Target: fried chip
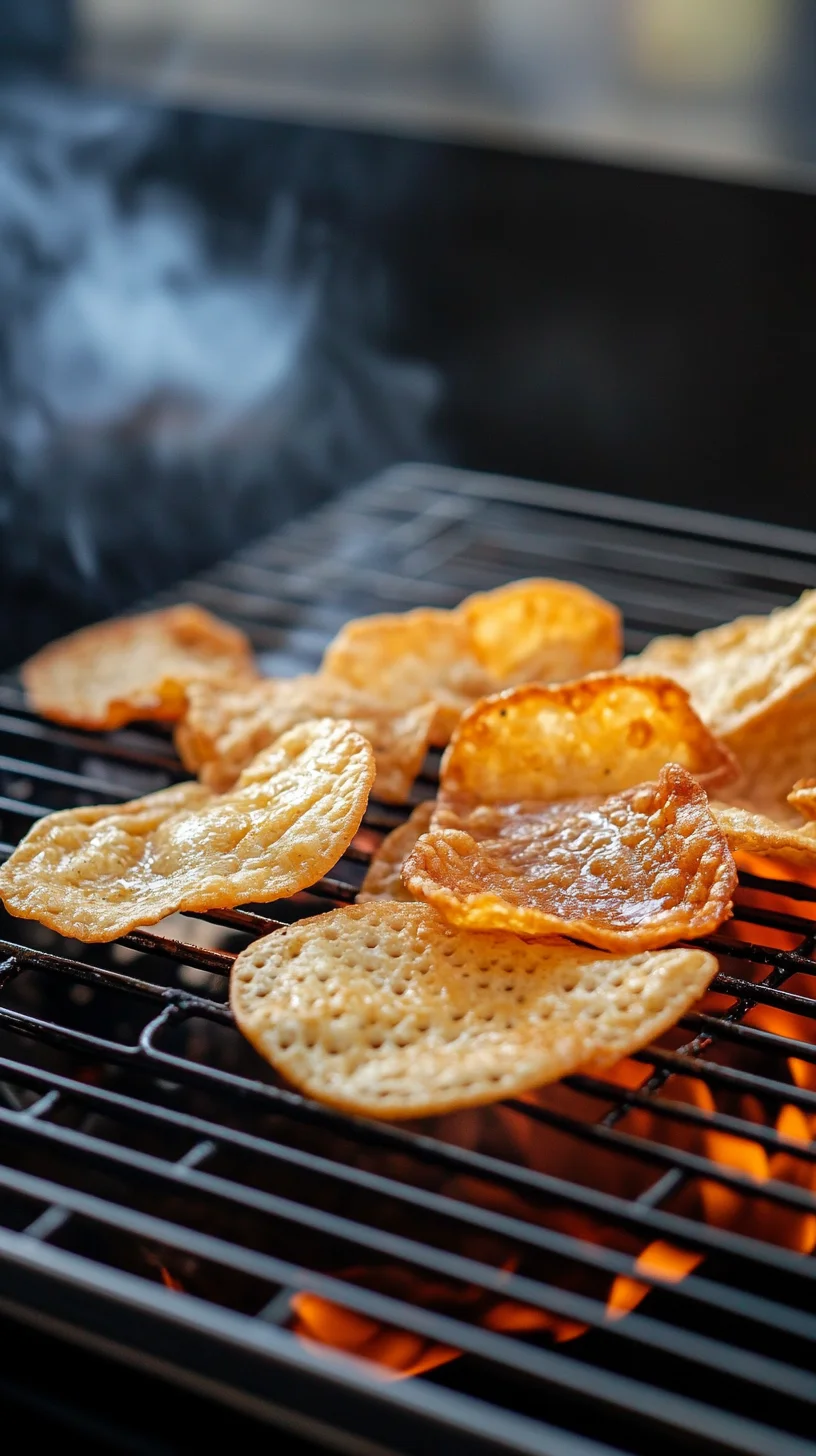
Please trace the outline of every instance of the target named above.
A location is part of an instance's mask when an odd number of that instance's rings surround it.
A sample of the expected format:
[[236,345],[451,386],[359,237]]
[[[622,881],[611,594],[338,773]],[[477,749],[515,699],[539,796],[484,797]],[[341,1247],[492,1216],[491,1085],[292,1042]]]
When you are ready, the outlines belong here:
[[228,788],[256,754],[296,724],[317,717],[335,717],[349,720],[372,743],[377,770],[374,792],[381,801],[404,803],[424,760],[436,706],[429,702],[399,713],[343,682],[320,673],[289,679],[260,679],[240,684],[193,683],[188,687],[186,711],[175,732],[175,743],[184,765],[217,792]]
[[412,901],[413,897],[407,892],[402,879],[402,867],[421,835],[429,829],[434,808],[434,801],[424,801],[415,808],[407,820],[387,835],[373,855],[357,898],[360,903],[373,900],[389,900]]
[[734,854],[744,853],[793,863],[808,868],[816,867],[816,823],[788,826],[748,808],[712,800],[711,811]]
[[347,623],[327,649],[323,663],[324,671],[403,709],[432,700],[439,706],[432,742],[446,744],[460,715],[472,702],[503,687],[534,678],[559,681],[616,665],[621,655],[621,617],[613,606],[577,584],[533,578],[468,598],[455,610],[421,608],[402,614],[372,616]]
[[498,687],[533,681],[560,682],[614,666],[620,661],[622,644],[620,612],[600,597],[577,584],[551,579],[531,579],[514,582],[494,590],[468,597],[456,611],[465,620],[474,654]]
[[778,609],[767,616],[745,617],[690,638],[667,637],[656,639],[637,657],[623,664],[627,672],[655,668],[668,673],[690,691],[694,705],[710,727],[721,735],[739,765],[739,775],[724,796],[712,802],[712,811],[733,852],[773,858],[812,868],[816,863],[816,835],[811,825],[802,825],[802,812],[807,813],[807,798],[791,793],[794,783],[816,772],[816,591],[807,591],[791,607]]
[[577,799],[566,803],[507,803],[457,808],[447,799],[406,861],[403,874],[407,889],[439,910],[450,923],[475,929],[504,929],[527,935],[567,935],[610,951],[640,951],[711,933],[728,915],[737,877],[733,860],[709,810],[706,793],[684,768],[672,763],[661,770],[657,780],[610,796]]
[[186,685],[197,680],[250,677],[254,672],[251,646],[242,633],[196,605],[182,605],[163,610],[105,622],[82,630],[49,645],[22,666],[22,679],[29,701],[39,714],[55,721],[89,729],[113,729],[135,720],[175,721],[183,712]]
[[647,949],[711,931],[727,916],[736,878],[734,863],[710,813],[705,793],[687,769],[709,784],[734,773],[732,760],[693,713],[684,690],[667,680],[600,676],[555,688],[528,684],[480,702],[464,716],[443,759],[439,795],[429,831],[419,839],[403,870],[407,890],[436,907],[450,922],[475,928],[509,930],[528,935],[568,934],[609,950]]
[[349,1112],[397,1119],[439,1114],[508,1097],[559,1079],[588,1063],[601,1068],[642,1047],[675,1022],[705,990],[717,970],[716,958],[692,947],[618,958],[558,941],[531,942],[509,934],[453,930],[426,905],[382,902],[342,909],[288,926],[249,946],[235,961],[230,988],[231,1006],[240,1030],[276,1070],[307,1094]]
[[59,933],[85,941],[109,941],[139,925],[153,924],[175,910],[200,911],[278,899],[311,885],[329,870],[348,846],[362,820],[375,771],[371,746],[348,722],[321,720],[296,726],[252,762],[230,793],[218,797],[198,783],[183,783],[125,804],[84,807],[48,815],[31,829],[0,872],[0,897],[11,915],[36,920]]
[[731,736],[756,723],[781,703],[789,703],[799,693],[816,687],[816,590],[806,591],[792,606],[778,609],[765,616],[747,616],[689,638],[665,637],[654,639],[637,658],[627,659],[624,669],[635,673],[660,672],[676,680],[689,691],[694,707],[709,727],[739,752]]
[[609,674],[555,687],[528,685],[491,697],[472,708],[462,721],[443,760],[441,781],[444,794],[486,802],[534,799],[549,802],[621,791],[655,778],[665,763],[679,763],[708,788],[732,780],[738,770],[732,758],[691,709],[686,691],[664,678],[627,678]]
[[757,813],[792,827],[801,824],[801,817],[789,798],[794,784],[816,772],[816,688],[778,705],[757,721],[746,725],[731,736],[732,749],[740,767],[740,776],[723,797],[738,805],[748,806]]
[[796,782],[792,791],[787,797],[788,803],[809,821],[816,820],[816,779],[803,779]]

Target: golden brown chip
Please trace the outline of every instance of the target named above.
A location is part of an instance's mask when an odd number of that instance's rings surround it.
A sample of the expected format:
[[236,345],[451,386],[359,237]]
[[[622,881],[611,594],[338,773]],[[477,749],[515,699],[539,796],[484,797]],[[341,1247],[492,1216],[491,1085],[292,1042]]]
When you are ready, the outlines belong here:
[[634,679],[611,674],[554,687],[527,685],[479,702],[462,720],[443,761],[441,782],[444,794],[487,803],[531,799],[548,802],[615,792],[654,779],[665,763],[679,763],[707,787],[732,780],[737,769],[730,754],[703,725],[690,706],[686,691],[664,678]]
[[745,617],[688,638],[666,637],[655,639],[638,657],[626,660],[625,669],[639,673],[657,671],[673,678],[689,690],[693,705],[706,723],[738,751],[730,736],[755,723],[781,703],[788,702],[798,693],[816,687],[816,591],[807,591],[790,607],[777,609],[768,615]]
[[321,719],[294,727],[245,769],[232,792],[218,797],[198,783],[184,783],[119,806],[91,806],[50,814],[32,828],[0,872],[0,896],[11,915],[36,920],[62,934],[86,941],[107,941],[177,910],[206,910],[277,899],[314,884],[345,851],[361,822],[375,773],[371,745],[347,722]]
[[737,877],[733,860],[709,810],[705,792],[683,767],[671,764],[661,769],[658,780],[603,798],[596,796],[559,803],[539,802],[468,804],[446,798],[404,865],[404,881],[410,892],[437,908],[451,923],[476,929],[502,929],[528,935],[568,935],[607,950],[640,951],[711,933],[728,915]]
[[638,1049],[675,1022],[704,991],[718,968],[715,957],[690,947],[620,958],[557,941],[531,942],[509,934],[453,930],[426,905],[382,902],[346,908],[289,926],[249,946],[235,961],[229,992],[238,1027],[273,1067],[306,1093],[352,1113],[398,1118],[432,1115],[505,1098],[558,1079],[588,1063],[603,1067]]
[[182,715],[186,685],[197,680],[249,677],[254,673],[251,646],[241,632],[195,605],[181,605],[169,609],[101,623],[54,642],[32,657],[22,668],[23,684],[32,706],[45,718],[89,729],[113,729],[138,719],[172,721]]
[[622,631],[619,611],[594,593],[574,583],[549,579],[528,579],[467,598],[456,611],[466,624],[475,656],[498,688],[533,681],[556,683],[615,666],[621,659]]
[[432,742],[446,744],[462,711],[478,698],[523,679],[541,676],[556,681],[612,666],[620,660],[621,633],[619,612],[599,597],[574,584],[541,579],[520,582],[468,598],[454,611],[424,608],[400,614],[374,616],[349,622],[325,651],[323,670],[401,709],[432,700],[439,706]]
[[348,719],[372,743],[377,767],[374,795],[386,802],[404,803],[424,760],[435,713],[433,702],[399,712],[325,673],[288,679],[260,679],[240,684],[193,683],[187,690],[187,708],[174,737],[182,762],[208,786],[220,792],[230,786],[250,759],[295,724],[318,716]]
[[417,806],[407,820],[387,835],[373,855],[361,888],[357,896],[358,903],[373,900],[391,900],[410,901],[414,899],[407,891],[402,880],[402,867],[420,837],[429,829],[434,808],[434,801],[425,801]]

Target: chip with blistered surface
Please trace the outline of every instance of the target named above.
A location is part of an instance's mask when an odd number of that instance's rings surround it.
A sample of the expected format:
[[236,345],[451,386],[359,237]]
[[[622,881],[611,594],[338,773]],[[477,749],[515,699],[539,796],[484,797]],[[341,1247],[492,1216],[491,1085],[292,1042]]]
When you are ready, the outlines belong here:
[[724,837],[713,820],[704,789],[683,768],[672,763],[661,769],[657,780],[605,797],[581,798],[559,803],[526,802],[468,806],[446,799],[406,860],[402,876],[408,891],[437,908],[450,923],[475,929],[504,929],[527,935],[566,935],[607,950],[636,952],[711,933],[728,917],[737,874]]
[[152,924],[174,911],[204,911],[278,899],[314,884],[347,849],[362,820],[375,771],[371,745],[347,721],[317,720],[294,727],[247,766],[232,791],[218,796],[199,783],[183,783],[125,804],[82,807],[49,815],[35,824],[0,871],[0,897],[11,915],[35,920],[64,935],[88,942],[110,941],[140,925]]

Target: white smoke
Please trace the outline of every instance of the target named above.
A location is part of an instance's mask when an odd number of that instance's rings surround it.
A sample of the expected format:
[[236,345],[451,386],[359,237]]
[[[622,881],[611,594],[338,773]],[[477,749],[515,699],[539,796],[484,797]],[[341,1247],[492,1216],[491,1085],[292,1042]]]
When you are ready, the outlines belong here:
[[237,262],[218,247],[212,220],[190,196],[134,179],[136,164],[155,140],[162,119],[137,108],[29,87],[0,96],[0,514],[15,532],[11,572],[27,579],[39,570],[87,615],[108,610],[233,548],[253,530],[269,529],[294,507],[394,459],[427,452],[425,425],[438,391],[432,369],[383,357],[361,331],[348,331],[355,303],[342,300],[342,326],[337,317],[332,242],[316,248],[291,196],[269,199],[267,228]]

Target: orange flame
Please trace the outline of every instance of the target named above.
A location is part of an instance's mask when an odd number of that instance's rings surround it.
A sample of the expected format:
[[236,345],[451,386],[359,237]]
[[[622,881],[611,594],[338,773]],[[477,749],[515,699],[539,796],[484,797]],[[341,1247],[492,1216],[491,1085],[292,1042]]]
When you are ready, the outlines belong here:
[[[780,1107],[774,1129],[790,1147],[773,1151],[745,1129],[746,1135],[664,1117],[646,1107],[630,1107],[620,1125],[630,1134],[686,1150],[740,1176],[751,1184],[752,1196],[708,1176],[694,1178],[678,1196],[678,1210],[712,1225],[809,1255],[816,1249],[816,1211],[789,1207],[762,1197],[762,1185],[769,1180],[816,1193],[816,1164],[796,1155],[796,1145],[808,1147],[816,1135],[816,1117],[789,1103]],[[457,1350],[387,1326],[305,1291],[291,1298],[295,1333],[312,1345],[338,1349],[370,1362],[385,1380],[419,1375],[457,1358]],[[557,1343],[584,1335],[587,1325],[508,1298],[491,1297],[476,1289],[426,1288],[422,1280],[396,1268],[380,1272],[371,1284],[428,1308],[456,1308],[487,1330],[521,1336],[544,1333]],[[606,1318],[615,1322],[639,1307],[654,1285],[677,1285],[702,1264],[704,1255],[658,1239],[640,1251],[630,1274],[616,1277],[607,1288]],[[539,1121],[501,1107],[484,1111],[493,1133],[521,1164],[555,1169],[581,1182],[583,1176],[557,1138],[562,1135]],[[756,1097],[723,1091],[721,1109],[703,1078],[673,1075],[664,1093],[673,1103],[685,1103],[709,1116],[725,1110],[744,1123],[766,1128],[771,1125],[767,1110]],[[458,1175],[445,1189],[450,1196],[468,1199],[525,1221],[537,1219],[535,1208],[509,1190]],[[744,1024],[816,1047],[816,1019],[790,1013],[776,1006],[755,1005]],[[631,1246],[577,1211],[548,1208],[543,1222],[578,1239],[624,1249]],[[596,1074],[619,1087],[637,1090],[653,1072],[649,1064],[629,1059]],[[637,1195],[625,1180],[633,1177],[610,1158],[601,1176],[598,1162],[593,1162],[593,1176],[622,1197]],[[816,1064],[799,1055],[786,1060],[794,1087],[816,1091]],[[519,1100],[560,1107],[556,1097],[574,1097],[565,1110],[580,1117],[576,1097],[597,1098],[603,1093],[548,1089],[550,1101],[535,1092]],[[773,908],[816,917],[816,887],[813,906],[775,898]],[[789,869],[762,861],[745,865],[770,878],[788,878]],[[735,998],[711,991],[699,1008],[722,1012]],[[795,976],[785,988],[812,997],[811,977]],[[762,929],[762,942],[787,944],[800,938]],[[371,1283],[371,1271],[350,1270],[342,1277],[365,1284]],[[754,938],[754,927],[733,925],[734,938]],[[768,904],[760,891],[744,891],[745,903]],[[511,1258],[504,1267],[511,1273],[518,1267],[519,1258]],[[598,1298],[595,1285],[585,1291]]]
[[[702,1262],[703,1254],[679,1248],[669,1243],[659,1240],[650,1244],[639,1256],[635,1263],[635,1269],[644,1274],[672,1283],[680,1282]],[[636,1308],[650,1291],[650,1287],[629,1276],[618,1276],[614,1281],[607,1304],[607,1317],[611,1320],[619,1319]]]
[[387,1327],[375,1320],[307,1292],[300,1292],[291,1297],[291,1306],[295,1319],[292,1329],[307,1345],[332,1348],[372,1363],[383,1379],[400,1379],[425,1373],[456,1358],[460,1352],[453,1348],[427,1341],[421,1336]]
[[160,1276],[165,1287],[176,1292],[184,1292],[184,1287],[182,1283],[169,1272],[165,1266],[161,1265],[159,1267]]

